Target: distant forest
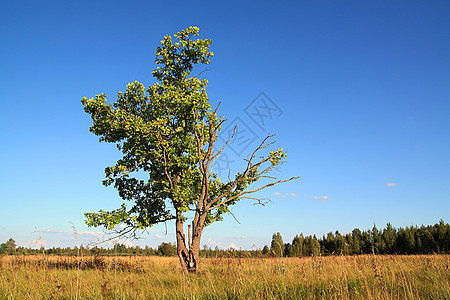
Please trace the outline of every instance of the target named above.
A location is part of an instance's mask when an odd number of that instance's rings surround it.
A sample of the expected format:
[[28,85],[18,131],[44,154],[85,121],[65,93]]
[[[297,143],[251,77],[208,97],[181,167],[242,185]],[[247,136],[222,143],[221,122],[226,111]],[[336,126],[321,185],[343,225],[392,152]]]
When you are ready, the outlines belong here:
[[[375,226],[371,229],[363,231],[357,228],[351,232],[343,235],[337,231],[318,238],[314,235],[305,236],[301,234],[295,236],[291,243],[284,243],[280,232],[273,234],[270,246],[266,245],[263,249],[243,250],[211,248],[205,245],[201,251],[201,257],[291,257],[314,256],[343,255],[372,254],[450,254],[450,225],[442,220],[434,225],[417,227],[413,226],[396,229],[389,222],[384,229],[379,229]],[[115,244],[113,248],[87,247],[36,249],[17,247],[15,242],[13,238],[0,245],[0,254],[7,255],[32,255],[36,254],[69,255],[129,255],[176,256],[176,246],[171,243],[161,243],[156,250],[148,246],[142,247],[138,246],[128,247],[122,244]]]
[[450,225],[442,220],[435,225],[423,226],[420,227],[414,226],[396,229],[389,222],[385,228],[380,230],[375,225],[371,230],[362,231],[357,228],[350,232],[343,235],[337,231],[334,233],[331,232],[321,238],[317,238],[316,235],[310,236],[305,236],[302,234],[295,236],[291,243],[284,243],[281,236],[278,232],[272,236],[271,247],[265,246],[262,253],[271,253],[277,256],[285,255],[289,257],[331,255],[381,254],[417,254],[450,253]]

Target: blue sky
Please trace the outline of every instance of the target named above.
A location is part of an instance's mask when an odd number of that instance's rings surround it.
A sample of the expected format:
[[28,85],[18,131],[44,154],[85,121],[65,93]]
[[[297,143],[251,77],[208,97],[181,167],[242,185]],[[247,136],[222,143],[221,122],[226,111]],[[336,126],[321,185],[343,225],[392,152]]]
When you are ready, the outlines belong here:
[[[301,232],[320,236],[331,231],[349,232],[354,228],[366,229],[391,222],[395,227],[436,223],[441,219],[448,222],[450,207],[450,24],[450,1],[303,1],[275,3],[271,1],[221,1],[160,2],[90,1],[1,1],[3,15],[0,21],[0,104],[0,141],[0,243],[12,237],[23,247],[45,243],[46,247],[75,245],[74,225],[83,244],[103,237],[101,229],[85,227],[83,213],[117,208],[122,203],[115,190],[101,185],[105,167],[114,164],[120,155],[112,144],[99,144],[97,137],[87,131],[92,122],[80,103],[82,97],[105,93],[111,101],[130,82],[137,80],[147,85],[156,83],[150,72],[155,68],[154,52],[163,36],[194,25],[200,28],[201,38],[210,38],[215,55],[204,76],[209,80],[208,94],[214,106],[221,100],[220,113],[246,130],[246,141],[227,152],[228,163],[223,160],[222,165],[238,171],[246,154],[267,134],[276,133],[277,145],[287,150],[288,159],[276,175],[282,178],[301,176],[299,180],[271,188],[259,194],[273,201],[263,208],[250,202],[240,202],[233,211],[240,224],[231,216],[205,230],[201,245],[244,248],[269,244],[273,232],[280,232],[286,243]],[[135,244],[155,247],[163,241],[174,241],[174,224],[152,227]],[[263,122],[251,113],[263,103],[275,109]]]

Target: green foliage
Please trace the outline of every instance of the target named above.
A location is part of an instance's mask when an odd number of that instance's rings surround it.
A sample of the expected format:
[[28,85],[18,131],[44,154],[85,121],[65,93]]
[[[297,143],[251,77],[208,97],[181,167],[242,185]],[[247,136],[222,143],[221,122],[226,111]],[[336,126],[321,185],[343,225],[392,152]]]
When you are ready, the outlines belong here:
[[321,249],[319,241],[318,241],[316,236],[315,235],[313,236],[306,236],[303,243],[303,254],[306,256],[317,256],[321,254]]
[[8,241],[0,245],[0,254],[15,254],[17,246],[15,240],[12,238],[11,237]]
[[163,256],[176,256],[177,254],[177,250],[175,245],[170,243],[162,242],[158,247],[158,252]]
[[[415,254],[450,253],[450,225],[441,220],[434,225],[417,227],[417,226],[395,229],[389,222],[384,230],[378,230],[375,225],[371,230],[362,231],[356,227],[351,233],[341,235],[337,230],[333,235],[332,231],[318,240],[315,235],[303,237],[303,233],[293,239],[292,244],[287,246],[289,250],[287,254],[291,257],[322,255],[339,255],[362,254]],[[271,238],[274,240],[275,235]]]
[[273,234],[271,244],[271,252],[277,257],[282,257],[283,255],[285,246],[281,235],[278,231],[276,234]]
[[[125,92],[118,92],[116,102],[109,103],[105,94],[100,94],[93,98],[82,98],[85,112],[92,116],[93,125],[89,129],[103,142],[115,143],[124,156],[113,166],[105,168],[106,179],[102,182],[106,186],[114,186],[123,200],[134,202],[130,207],[124,204],[118,209],[110,211],[89,212],[85,214],[87,226],[103,226],[110,230],[122,224],[130,230],[144,229],[158,223],[174,219],[181,222],[186,220],[186,212],[195,211],[195,218],[199,223],[192,228],[197,232],[215,221],[221,221],[224,214],[229,212],[229,207],[246,198],[246,194],[256,192],[262,188],[250,188],[252,184],[262,178],[274,178],[267,176],[268,171],[280,164],[286,155],[281,148],[264,156],[255,155],[274,142],[268,142],[268,136],[251,155],[245,170],[236,174],[235,178],[227,182],[221,182],[217,175],[212,172],[213,162],[223,149],[217,152],[213,151],[215,142],[224,119],[217,116],[216,110],[212,110],[206,90],[208,80],[190,75],[196,65],[209,64],[213,54],[209,49],[212,42],[208,39],[195,39],[199,34],[198,27],[190,27],[172,36],[166,35],[156,51],[156,62],[158,66],[152,73],[157,82],[146,89],[142,83],[135,81],[127,85]],[[268,183],[263,188],[295,178]],[[142,179],[142,173],[147,173],[148,178]],[[255,157],[260,157],[260,161],[254,162]]]
[[298,257],[303,256],[304,253],[303,252],[304,239],[303,234],[300,234],[300,236],[296,235],[293,240],[290,249],[289,254],[288,252],[289,257]]
[[[126,93],[119,92],[115,104],[108,104],[104,94],[99,95],[94,99],[83,98],[82,102],[86,112],[92,116],[93,122],[90,131],[99,136],[101,141],[115,143],[124,155],[115,166],[106,168],[104,185],[114,185],[124,200],[135,201],[135,205],[127,211],[125,204],[120,209],[109,212],[86,213],[87,224],[91,226],[103,225],[110,230],[119,224],[124,224],[140,229],[175,218],[174,214],[167,207],[166,199],[171,199],[173,204],[183,212],[188,211],[200,188],[200,173],[196,165],[198,161],[197,143],[194,138],[194,129],[207,132],[204,117],[209,116],[216,125],[219,120],[209,111],[210,107],[205,90],[208,81],[194,77],[188,77],[193,68],[194,64],[201,63],[207,64],[213,54],[207,50],[211,40],[191,40],[190,37],[198,35],[198,28],[191,27],[175,35],[177,41],[173,42],[170,36],[165,36],[156,52],[157,57],[156,62],[161,65],[152,73],[160,82],[145,89],[144,85],[136,81],[127,85]],[[150,177],[146,180],[141,180],[131,176],[131,172],[146,171]]]

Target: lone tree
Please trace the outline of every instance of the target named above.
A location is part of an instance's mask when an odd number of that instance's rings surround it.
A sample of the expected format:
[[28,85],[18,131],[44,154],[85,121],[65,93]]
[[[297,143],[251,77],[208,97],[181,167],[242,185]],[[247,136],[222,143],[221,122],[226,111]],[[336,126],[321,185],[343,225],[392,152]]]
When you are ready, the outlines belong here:
[[[218,151],[213,148],[225,118],[217,116],[217,108],[212,110],[206,92],[207,80],[190,75],[195,65],[209,63],[213,53],[209,51],[210,39],[193,39],[200,34],[198,27],[190,27],[172,36],[165,36],[156,52],[156,62],[159,66],[152,73],[158,82],[146,88],[137,81],[128,84],[125,93],[119,92],[115,103],[109,104],[104,93],[90,99],[83,97],[84,110],[92,116],[93,124],[89,129],[104,142],[116,143],[123,156],[114,166],[105,168],[106,179],[102,183],[107,186],[114,185],[123,200],[134,202],[130,209],[124,204],[116,210],[85,213],[87,226],[103,226],[109,230],[120,228],[120,236],[129,235],[158,223],[175,220],[177,253],[184,271],[197,272],[199,265],[200,238],[205,227],[223,218],[223,214],[230,212],[229,207],[244,199],[251,199],[263,205],[262,199],[252,194],[272,185],[292,180],[298,177],[279,180],[269,174],[286,156],[282,149],[266,151],[274,143],[273,136],[267,136],[255,150],[247,156],[245,169],[224,183],[212,171],[215,159],[221,154],[234,135]],[[188,228],[188,238],[186,238],[184,226],[188,219],[192,221]],[[259,186],[254,186],[255,182],[262,178],[266,180]],[[147,179],[141,179],[145,171]]]

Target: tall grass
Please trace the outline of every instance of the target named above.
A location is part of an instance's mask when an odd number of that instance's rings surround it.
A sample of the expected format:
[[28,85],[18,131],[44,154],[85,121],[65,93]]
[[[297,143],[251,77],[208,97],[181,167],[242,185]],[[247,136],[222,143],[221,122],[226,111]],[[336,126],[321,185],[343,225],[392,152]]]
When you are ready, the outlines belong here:
[[205,259],[201,260],[202,268],[200,274],[186,275],[182,273],[177,258],[155,257],[98,257],[16,256],[0,256],[0,299],[194,299],[450,299],[450,255],[382,256],[365,255],[359,256],[241,259],[235,258]]

